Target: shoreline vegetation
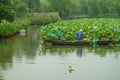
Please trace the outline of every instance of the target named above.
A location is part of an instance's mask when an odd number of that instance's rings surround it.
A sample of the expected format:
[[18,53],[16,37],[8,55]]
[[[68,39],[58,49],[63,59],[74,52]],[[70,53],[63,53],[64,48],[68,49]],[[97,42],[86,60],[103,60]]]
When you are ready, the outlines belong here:
[[83,33],[83,41],[91,41],[91,45],[96,46],[98,41],[107,41],[111,40],[114,43],[118,43],[119,45],[120,37],[120,19],[118,18],[84,18],[80,19],[76,19],[63,21],[59,21],[55,23],[52,23],[48,25],[43,26],[40,28],[40,32],[41,36],[40,36],[44,43],[45,39],[46,40],[54,41],[57,40],[65,42],[65,41],[76,42],[77,40],[76,33],[80,30],[82,29]]
[[15,34],[19,34],[19,31],[22,29],[27,29],[28,25],[29,27],[30,22],[26,21],[15,21],[11,23],[5,20],[2,20],[0,24],[0,39],[4,39],[17,35]]
[[19,34],[20,30],[23,29],[27,30],[27,26],[28,27],[32,25],[45,25],[51,23],[53,23],[59,20],[61,20],[58,14],[59,13],[44,13],[46,14],[42,13],[41,14],[37,13],[33,13],[31,14],[30,12],[29,16],[30,14],[30,17],[24,18],[18,18],[14,21],[13,22],[9,22],[3,19],[2,21],[1,19],[0,26],[0,39],[4,39],[17,35],[15,34]]
[[[18,18],[14,21],[12,23],[5,20],[1,20],[0,25],[0,39],[5,39],[16,35],[19,34],[20,30],[23,29],[27,30],[28,27],[32,25],[40,25],[40,36],[43,41],[44,42],[48,41],[50,43],[51,40],[51,43],[58,40],[61,44],[63,41],[63,45],[64,43],[67,44],[64,42],[70,42],[68,43],[73,44],[80,41],[77,40],[76,34],[78,31],[82,29],[83,33],[83,38],[82,42],[85,42],[86,44],[86,41],[90,43],[89,45],[93,45],[94,46],[99,45],[98,42],[101,41],[112,41],[108,44],[115,43],[119,44],[120,38],[120,19],[118,18],[83,18],[75,19],[65,20],[61,20],[61,19],[58,13],[29,13],[27,18]],[[57,44],[56,42],[55,44]]]

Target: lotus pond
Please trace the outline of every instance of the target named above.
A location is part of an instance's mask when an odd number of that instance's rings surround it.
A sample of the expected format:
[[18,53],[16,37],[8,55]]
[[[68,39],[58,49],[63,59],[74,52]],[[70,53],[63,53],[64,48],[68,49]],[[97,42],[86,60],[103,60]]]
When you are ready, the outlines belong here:
[[[36,29],[39,29],[35,26],[31,26],[33,27],[28,27],[28,30],[26,35],[18,35],[9,39],[4,40],[0,40],[0,80],[120,80],[120,55],[120,51],[119,47],[100,46],[95,48],[86,46],[47,46],[41,45],[41,41],[39,31]],[[70,73],[69,68],[70,64],[75,70],[71,72]]]
[[82,29],[83,33],[83,40],[93,41],[94,42],[100,40],[112,40],[116,42],[118,42],[120,39],[120,19],[103,18],[91,18],[93,19],[89,18],[91,19],[85,18],[87,19],[79,19],[69,20],[63,21],[59,21],[55,23],[50,24],[45,26],[42,26],[40,29],[41,38],[44,40],[60,40],[73,41],[73,42],[77,40],[76,33],[80,30]]

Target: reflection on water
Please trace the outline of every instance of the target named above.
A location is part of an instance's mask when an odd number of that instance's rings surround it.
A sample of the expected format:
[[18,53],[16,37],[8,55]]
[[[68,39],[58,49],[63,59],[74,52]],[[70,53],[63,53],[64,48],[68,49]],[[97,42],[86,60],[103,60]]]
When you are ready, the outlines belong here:
[[[120,65],[120,49],[117,47],[111,48],[113,47],[102,46],[95,48],[84,46],[46,46],[40,45],[39,32],[38,34],[37,28],[31,28],[33,27],[29,28],[27,34],[23,36],[19,35],[10,39],[0,41],[0,80],[50,80],[76,80],[120,80],[120,75],[119,77],[120,71],[119,69]],[[70,75],[68,68],[69,65],[71,65],[75,67],[75,71],[73,71]]]
[[82,49],[78,49],[77,51],[77,55],[78,57],[82,57],[83,52]]
[[39,34],[36,30],[35,28],[29,28],[27,34],[24,36],[19,35],[10,39],[5,40],[1,40],[0,43],[0,69],[5,70],[8,68],[11,68],[13,64],[13,59],[16,58],[21,61],[22,58],[24,57],[28,59],[34,59],[36,56],[35,52],[37,48],[39,40]]
[[67,54],[76,52],[76,54],[78,57],[82,57],[84,54],[84,56],[89,53],[94,53],[94,55],[97,55],[101,57],[105,57],[107,55],[114,54],[114,57],[117,59],[119,55],[120,52],[119,47],[116,47],[112,48],[114,47],[104,46],[100,46],[96,48],[93,48],[89,46],[49,46],[51,47],[47,46],[43,46],[42,49],[41,53],[42,55],[46,55],[48,53],[51,55],[69,55]]

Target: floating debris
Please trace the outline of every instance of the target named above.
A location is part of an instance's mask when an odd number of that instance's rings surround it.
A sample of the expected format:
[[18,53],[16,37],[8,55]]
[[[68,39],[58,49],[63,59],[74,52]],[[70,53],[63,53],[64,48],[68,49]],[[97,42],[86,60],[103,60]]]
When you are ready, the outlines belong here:
[[75,70],[73,66],[70,65],[69,68],[69,73],[73,73],[71,72]]

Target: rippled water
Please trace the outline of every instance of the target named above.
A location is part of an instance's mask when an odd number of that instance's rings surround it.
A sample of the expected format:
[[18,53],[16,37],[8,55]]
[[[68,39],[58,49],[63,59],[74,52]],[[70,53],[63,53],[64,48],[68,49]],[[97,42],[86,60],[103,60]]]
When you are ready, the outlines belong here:
[[[37,28],[36,28],[30,27],[32,28],[29,28],[27,33],[25,36],[21,35],[19,35],[10,39],[0,41],[0,80],[120,80],[120,49],[116,47],[113,48],[105,46],[101,46],[98,48],[93,48],[85,46],[44,46],[40,45],[39,32],[38,34]],[[70,73],[69,70],[69,65],[76,69],[74,71]]]

